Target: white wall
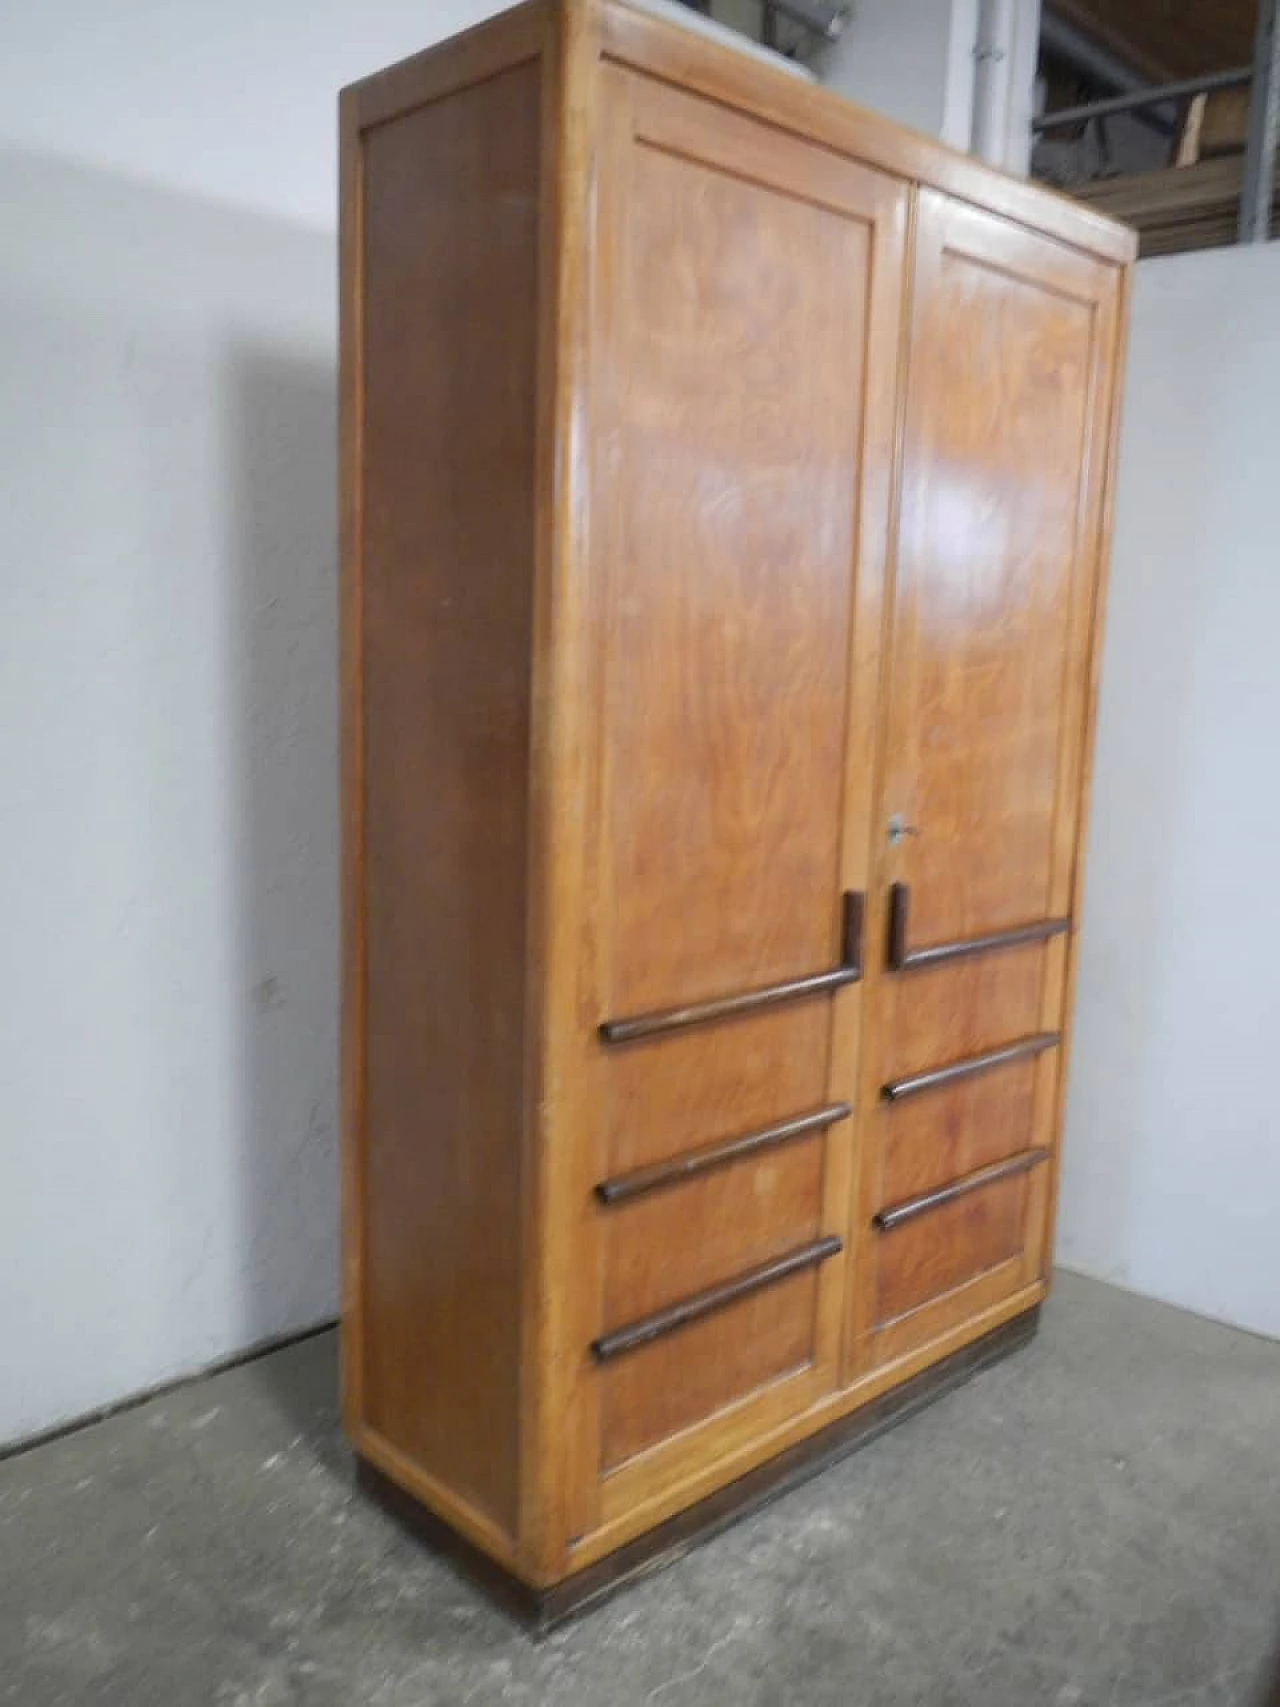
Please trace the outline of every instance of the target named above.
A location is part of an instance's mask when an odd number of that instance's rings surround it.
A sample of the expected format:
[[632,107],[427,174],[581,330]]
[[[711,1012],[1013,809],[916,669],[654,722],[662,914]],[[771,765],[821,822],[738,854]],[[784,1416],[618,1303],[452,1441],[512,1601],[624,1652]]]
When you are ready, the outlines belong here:
[[[975,56],[980,30],[980,0],[852,0],[852,18],[841,37],[814,59],[823,82],[847,98],[967,152],[975,143]],[[987,127],[992,151],[984,156],[1010,171],[1025,175],[1030,157],[1030,133],[1041,0],[1011,0],[1004,12],[1008,35],[1002,46],[1002,74],[996,79],[1002,95]]]
[[0,288],[5,381],[0,406],[2,580],[0,584],[0,893],[8,966],[0,1022],[0,1127],[6,1138],[0,1217],[0,1438],[22,1434],[284,1328],[307,1324],[334,1310],[335,1132],[335,871],[332,244],[327,238],[40,157],[0,150],[6,241]]
[[504,8],[505,0],[360,0],[359,4],[318,4],[308,0],[7,0],[0,8],[0,141],[307,224],[326,231],[335,228],[336,94],[341,86]]
[[822,81],[847,98],[962,149],[969,147],[972,105],[973,55],[977,26],[977,0],[862,0],[856,0],[852,19],[841,37],[816,60]]
[[335,501],[335,94],[339,85],[496,9],[482,0],[368,0],[361,7],[139,0],[9,0],[0,12],[0,892],[6,951],[0,1014],[0,1322],[0,1442],[29,1434],[276,1333],[332,1316],[337,1302],[336,1032],[337,900]]
[[1137,269],[1100,722],[1076,1032],[1069,1091],[1059,1256],[1064,1264],[1252,1329],[1280,1336],[1280,1130],[1275,1073],[1280,1036],[1280,440],[1276,410],[1280,389],[1280,244],[1151,260]]

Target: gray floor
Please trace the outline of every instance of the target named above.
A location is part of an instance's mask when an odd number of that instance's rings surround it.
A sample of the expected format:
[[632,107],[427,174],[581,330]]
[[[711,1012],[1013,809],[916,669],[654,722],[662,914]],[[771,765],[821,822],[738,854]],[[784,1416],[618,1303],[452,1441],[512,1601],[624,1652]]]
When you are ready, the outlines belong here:
[[0,1698],[28,1706],[411,1707],[505,1704],[810,1707],[921,1703],[934,1707],[1210,1707],[1270,1703],[1280,1681],[1280,1347],[1063,1275],[1036,1343],[821,1477],[538,1646],[353,1491],[350,1463],[335,1426],[333,1336],[327,1335],[202,1382],[0,1465]]

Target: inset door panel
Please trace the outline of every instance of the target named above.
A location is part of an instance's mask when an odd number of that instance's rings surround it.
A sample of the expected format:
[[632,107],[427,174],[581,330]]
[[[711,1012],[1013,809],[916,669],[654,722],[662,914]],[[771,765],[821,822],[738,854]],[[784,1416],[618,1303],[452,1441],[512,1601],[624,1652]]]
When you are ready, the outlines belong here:
[[601,1122],[605,1173],[614,1175],[679,1154],[733,1134],[767,1126],[824,1105],[827,1095],[831,1020],[829,999],[814,999],[610,1051],[602,1089]]
[[903,1224],[878,1235],[875,1300],[875,1324],[878,1329],[1019,1256],[1024,1242],[1028,1184],[1026,1174],[995,1182],[934,1209],[927,1210]]
[[886,806],[919,832],[905,841],[896,875],[910,884],[912,938],[921,943],[969,937],[1039,920],[1054,912],[1061,814],[1073,812],[1076,759],[1097,545],[1090,532],[1089,438],[1102,423],[1097,394],[1111,339],[1097,335],[1116,288],[1109,269],[976,210],[924,191],[921,198],[892,646]]
[[687,129],[699,103],[672,91],[632,85],[637,125],[629,158],[630,198],[611,372],[601,378],[618,411],[612,433],[607,665],[604,712],[609,746],[601,818],[606,840],[603,903],[610,919],[606,1009],[616,1016],[672,1007],[806,974],[831,964],[836,928],[853,589],[854,469],[859,443],[870,229],[861,221],[742,177],[740,170],[670,152],[666,132],[673,116]]
[[886,1111],[882,1121],[884,1152],[878,1209],[934,1190],[987,1165],[1022,1151],[1031,1144],[1034,1130],[1036,1074],[1041,1070],[1038,1061],[1020,1060],[987,1075],[910,1099]]
[[602,1216],[606,1256],[602,1322],[607,1330],[650,1313],[809,1242],[817,1236],[821,1212],[821,1190],[825,1140],[822,1131],[813,1131],[774,1148],[667,1188],[660,1187],[608,1208]]
[[897,1026],[883,1039],[882,1080],[890,1081],[996,1048],[1006,1041],[1036,1032],[1041,1024],[1046,953],[1042,944],[1030,946],[885,978],[880,999],[894,1004]]
[[892,619],[884,682],[884,754],[877,826],[881,960],[872,969],[861,1087],[858,1241],[849,1312],[850,1371],[884,1362],[963,1320],[964,1299],[983,1309],[1038,1278],[1043,1268],[1065,1002],[1089,670],[1101,541],[1102,486],[1119,275],[1104,263],[929,189],[919,199]]
[[[812,1363],[818,1280],[813,1269],[792,1275],[608,1362],[600,1371],[601,1471],[611,1472],[639,1454],[791,1374],[802,1372]],[[797,1402],[803,1402],[803,1389],[797,1388]]]

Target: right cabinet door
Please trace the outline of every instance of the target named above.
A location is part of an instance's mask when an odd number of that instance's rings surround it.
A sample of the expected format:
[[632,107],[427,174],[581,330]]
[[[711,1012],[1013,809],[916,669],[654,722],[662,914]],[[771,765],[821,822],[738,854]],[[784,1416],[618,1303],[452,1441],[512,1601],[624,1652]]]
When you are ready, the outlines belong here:
[[876,895],[885,939],[872,973],[863,1061],[857,1268],[850,1320],[852,1372],[875,1368],[1011,1304],[1039,1279],[1048,1260],[1073,891],[1081,820],[1119,302],[1119,270],[942,194],[923,190],[918,209],[894,588],[885,671]]

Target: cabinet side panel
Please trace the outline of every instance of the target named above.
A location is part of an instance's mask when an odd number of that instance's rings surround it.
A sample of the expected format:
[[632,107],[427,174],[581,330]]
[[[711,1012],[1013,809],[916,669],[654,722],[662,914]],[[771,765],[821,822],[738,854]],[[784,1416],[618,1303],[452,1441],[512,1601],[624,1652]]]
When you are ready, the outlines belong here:
[[516,1524],[519,1337],[520,1187],[532,583],[540,75],[532,61],[381,123],[363,135],[362,252],[363,288],[362,553],[365,1010],[363,1131],[357,1142],[362,1193],[361,1406],[354,1428],[372,1430],[411,1467],[511,1535]]

